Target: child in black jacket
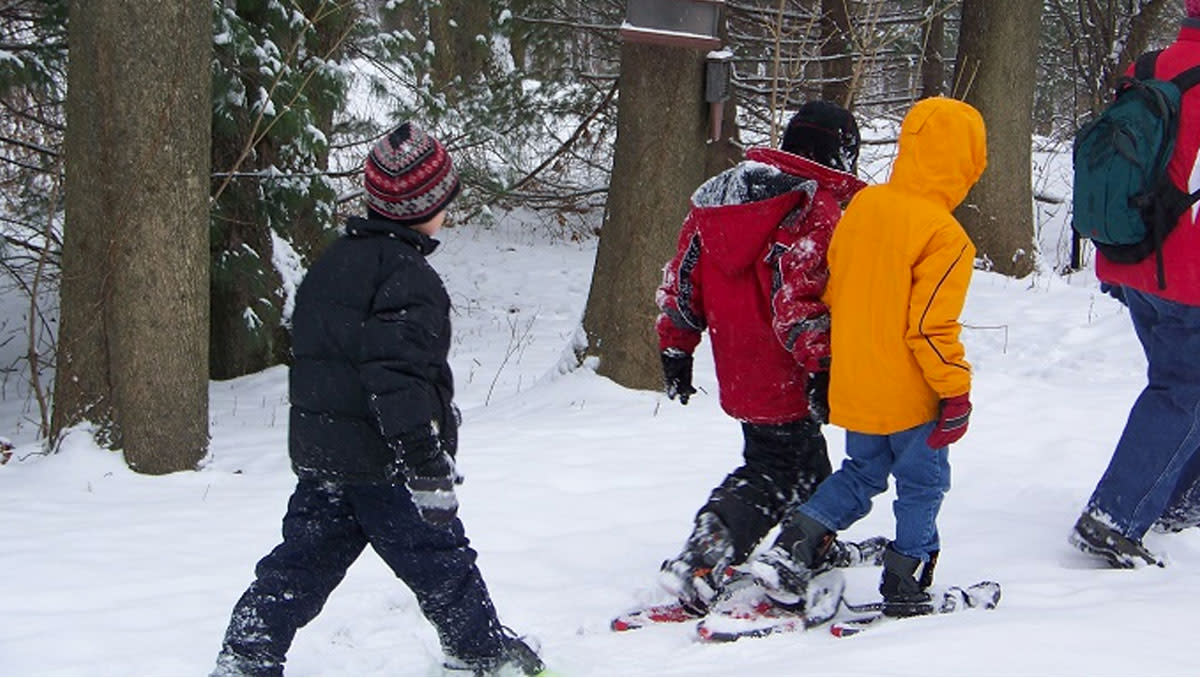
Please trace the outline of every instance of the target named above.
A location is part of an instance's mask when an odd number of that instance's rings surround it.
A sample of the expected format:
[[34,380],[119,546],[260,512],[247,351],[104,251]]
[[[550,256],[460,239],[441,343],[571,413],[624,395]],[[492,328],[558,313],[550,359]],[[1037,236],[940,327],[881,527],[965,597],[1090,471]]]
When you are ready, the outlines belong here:
[[255,580],[234,607],[214,675],[282,675],[286,654],[298,629],[311,621],[368,543],[414,593],[426,618],[436,627],[450,669],[477,675],[520,672],[532,676],[544,668],[535,651],[500,624],[457,513],[454,458],[457,445],[457,409],[452,405],[453,379],[447,359],[450,345],[450,301],[439,276],[424,258],[435,249],[447,206],[459,191],[459,182],[448,154],[438,141],[411,123],[405,123],[379,142],[365,161],[365,178],[368,218],[350,218],[344,232],[311,267],[298,291],[293,319],[293,361],[289,382],[290,403],[289,453],[298,481],[282,523],[283,542],[257,564]]

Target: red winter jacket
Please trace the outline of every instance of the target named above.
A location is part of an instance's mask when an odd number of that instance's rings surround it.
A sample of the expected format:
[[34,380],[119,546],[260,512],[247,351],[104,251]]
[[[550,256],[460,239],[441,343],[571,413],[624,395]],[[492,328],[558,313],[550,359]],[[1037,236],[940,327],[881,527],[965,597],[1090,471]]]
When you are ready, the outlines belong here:
[[757,147],[747,152],[747,160],[702,184],[691,197],[691,209],[681,229],[677,255],[667,264],[656,301],[662,312],[656,322],[661,349],[674,348],[692,354],[706,328],[711,339],[722,408],[735,419],[756,424],[776,424],[804,419],[809,413],[805,387],[808,373],[826,367],[829,350],[829,314],[820,299],[828,274],[825,255],[843,203],[865,184],[853,176],[783,151]]
[[[1197,216],[1200,205],[1184,213],[1164,242],[1162,250],[1166,289],[1159,289],[1156,274],[1156,257],[1152,255],[1134,264],[1118,264],[1097,253],[1096,272],[1099,279],[1112,284],[1127,286],[1192,306],[1200,306],[1200,228]],[[1189,192],[1195,192],[1200,186],[1200,85],[1184,94],[1175,151],[1166,171],[1176,186]],[[1185,19],[1177,39],[1160,54],[1156,63],[1156,78],[1169,79],[1200,63],[1200,19]]]

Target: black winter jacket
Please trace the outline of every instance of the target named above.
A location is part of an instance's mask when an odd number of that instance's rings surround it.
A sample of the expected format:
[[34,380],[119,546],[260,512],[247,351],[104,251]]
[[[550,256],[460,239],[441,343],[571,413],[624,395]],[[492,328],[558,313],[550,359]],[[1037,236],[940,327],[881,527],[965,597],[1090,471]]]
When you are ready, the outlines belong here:
[[453,377],[447,360],[450,343],[449,297],[437,273],[424,258],[436,248],[438,241],[388,220],[350,218],[344,234],[310,267],[298,291],[293,316],[293,360],[289,384],[290,402],[289,452],[294,472],[301,478],[356,483],[402,482],[396,461],[398,437],[437,431],[444,448],[453,456],[457,442],[457,423],[453,403]]

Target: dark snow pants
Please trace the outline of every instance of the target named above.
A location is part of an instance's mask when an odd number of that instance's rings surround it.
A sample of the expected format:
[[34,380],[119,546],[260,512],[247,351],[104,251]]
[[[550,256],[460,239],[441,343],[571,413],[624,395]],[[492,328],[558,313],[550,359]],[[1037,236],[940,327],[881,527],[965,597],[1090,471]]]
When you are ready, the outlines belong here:
[[449,528],[433,528],[421,520],[405,487],[388,485],[346,485],[300,479],[291,498],[282,525],[283,541],[256,565],[256,578],[234,607],[221,655],[254,675],[280,675],[287,652],[298,629],[315,618],[348,569],[368,544],[414,593],[425,616],[436,627],[445,653],[462,660],[497,657],[501,652],[502,637],[497,616],[460,521],[455,520]]
[[759,542],[783,517],[790,506],[808,499],[817,487],[832,471],[825,440],[818,424],[807,418],[800,421],[776,425],[742,423],[744,438],[744,464],[729,474],[713,492],[699,513],[710,512],[718,516],[729,532],[732,541],[734,563],[742,562]]

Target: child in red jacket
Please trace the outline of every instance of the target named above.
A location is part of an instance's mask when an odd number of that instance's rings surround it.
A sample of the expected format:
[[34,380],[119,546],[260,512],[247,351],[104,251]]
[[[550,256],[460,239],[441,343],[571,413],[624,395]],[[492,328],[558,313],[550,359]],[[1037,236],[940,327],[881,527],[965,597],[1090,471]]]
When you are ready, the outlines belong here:
[[[860,138],[853,115],[834,104],[818,101],[806,104],[790,119],[780,150],[759,147],[749,150],[745,161],[705,182],[693,193],[690,212],[681,229],[677,255],[666,265],[656,301],[662,312],[656,321],[668,397],[686,404],[695,391],[692,385],[692,354],[706,329],[711,340],[722,408],[743,425],[745,463],[725,478],[696,516],[693,530],[679,555],[663,563],[659,582],[693,614],[703,614],[717,593],[724,568],[742,562],[794,502],[805,500],[832,470],[820,426],[827,419],[830,314],[820,298],[828,275],[825,256],[842,205],[865,184],[854,176]],[[834,561],[862,557],[860,550],[843,548],[834,553]],[[864,544],[864,549],[881,551],[883,538]]]

